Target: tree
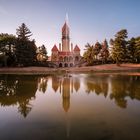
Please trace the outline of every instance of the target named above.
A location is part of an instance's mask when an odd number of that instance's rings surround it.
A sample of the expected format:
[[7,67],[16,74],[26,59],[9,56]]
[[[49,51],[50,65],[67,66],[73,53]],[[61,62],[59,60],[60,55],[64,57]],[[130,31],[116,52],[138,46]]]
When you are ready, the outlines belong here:
[[40,61],[46,61],[48,59],[47,52],[45,45],[40,46],[37,50],[37,60]]
[[138,38],[135,38],[135,47],[134,56],[137,63],[140,63],[140,37],[136,37]]
[[127,45],[127,41],[125,40],[127,37],[127,31],[128,30],[124,29],[122,30],[116,33],[118,34],[115,35],[115,39],[114,40],[112,39],[109,41],[112,43],[113,47],[112,46],[111,56],[112,58],[116,63],[118,66],[123,60],[124,62],[126,54],[127,48],[126,49]]
[[100,56],[102,61],[102,63],[106,63],[109,56],[109,52],[108,48],[109,48],[107,40],[105,38],[104,44],[103,42],[102,48],[100,52]]
[[5,33],[1,33],[3,34],[0,34],[0,60],[3,64],[4,63],[5,66],[13,65],[15,62],[15,48],[17,40],[17,39],[14,35]]
[[29,66],[33,65],[33,64],[36,60],[36,47],[35,42],[34,40],[30,41],[28,41],[18,40],[16,47],[16,52],[17,64],[20,66]]
[[16,50],[17,64],[21,66],[21,65],[24,66],[28,66],[33,65],[33,64],[36,60],[36,49],[35,40],[31,40],[28,38],[32,35],[30,30],[28,28],[23,22],[21,26],[19,26],[19,28],[17,30],[18,40],[17,38]]
[[85,44],[86,50],[87,51],[85,51],[83,56],[86,62],[90,65],[92,64],[95,59],[95,57],[94,46],[89,44],[89,42],[86,46]]
[[26,23],[22,23],[20,27],[19,25],[19,28],[15,30],[17,31],[16,34],[17,34],[19,39],[24,40],[29,40],[29,39],[32,35],[31,31],[29,29],[25,24]]
[[102,47],[102,45],[97,41],[94,47],[94,51],[96,60],[100,58],[98,57],[101,49]]
[[132,63],[136,62],[135,51],[136,53],[136,39],[135,38],[131,38],[128,42],[128,52],[127,50],[128,56],[127,54],[129,61],[130,62],[134,62]]

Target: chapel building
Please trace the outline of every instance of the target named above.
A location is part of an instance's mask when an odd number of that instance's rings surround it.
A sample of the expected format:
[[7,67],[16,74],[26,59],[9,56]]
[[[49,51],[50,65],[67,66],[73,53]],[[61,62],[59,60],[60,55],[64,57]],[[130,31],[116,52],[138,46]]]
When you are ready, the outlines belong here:
[[59,43],[59,49],[55,44],[53,47],[51,51],[52,51],[51,57],[51,61],[57,65],[59,67],[72,67],[77,65],[80,61],[81,57],[80,53],[80,49],[78,45],[75,45],[75,47],[73,47],[73,43],[70,43],[70,30],[67,22],[66,20],[62,28],[62,43]]

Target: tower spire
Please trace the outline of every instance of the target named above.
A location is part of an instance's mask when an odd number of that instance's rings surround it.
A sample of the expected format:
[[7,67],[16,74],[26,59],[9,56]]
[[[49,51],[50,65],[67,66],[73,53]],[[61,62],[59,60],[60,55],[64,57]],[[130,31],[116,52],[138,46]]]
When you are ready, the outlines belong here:
[[70,40],[69,33],[68,20],[68,14],[66,14],[65,24],[63,25],[62,30],[62,51],[66,51],[67,52],[71,50],[69,48],[70,44]]
[[68,17],[68,13],[66,13],[65,21],[67,25],[69,20]]

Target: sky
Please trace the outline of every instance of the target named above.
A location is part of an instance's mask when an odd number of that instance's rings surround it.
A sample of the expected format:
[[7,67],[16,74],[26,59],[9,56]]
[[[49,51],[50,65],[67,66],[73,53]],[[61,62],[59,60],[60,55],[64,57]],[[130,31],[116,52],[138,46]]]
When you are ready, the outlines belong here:
[[68,13],[69,22],[70,30],[70,34],[71,42],[75,45],[77,44],[81,49],[81,55],[84,51],[84,46],[88,43],[95,44],[96,41],[103,42],[105,38],[109,41],[119,30],[123,29],[127,29],[129,38],[133,37],[140,36],[140,20],[139,16],[140,10],[140,0],[0,0],[0,33],[7,33],[16,35],[16,29],[22,24],[20,23],[25,23],[30,30],[33,34],[32,39],[35,39],[38,47],[43,44],[46,46],[49,56],[51,54],[51,50],[54,44],[58,45],[61,41],[61,29],[65,21],[66,13]]

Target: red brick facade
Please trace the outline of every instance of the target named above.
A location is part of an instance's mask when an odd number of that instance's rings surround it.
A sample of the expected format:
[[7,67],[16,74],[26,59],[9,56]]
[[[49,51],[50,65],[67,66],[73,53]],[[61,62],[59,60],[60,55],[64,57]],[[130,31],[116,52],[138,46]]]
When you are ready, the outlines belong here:
[[58,47],[55,45],[53,46],[52,51],[51,57],[51,61],[57,65],[59,67],[72,67],[74,66],[80,61],[81,57],[80,53],[80,49],[77,44],[74,48],[73,50],[73,45],[71,42],[71,49],[70,46],[70,38],[69,36],[70,32],[67,22],[65,22],[64,26],[62,28],[62,44],[63,45],[59,44],[59,50]]

